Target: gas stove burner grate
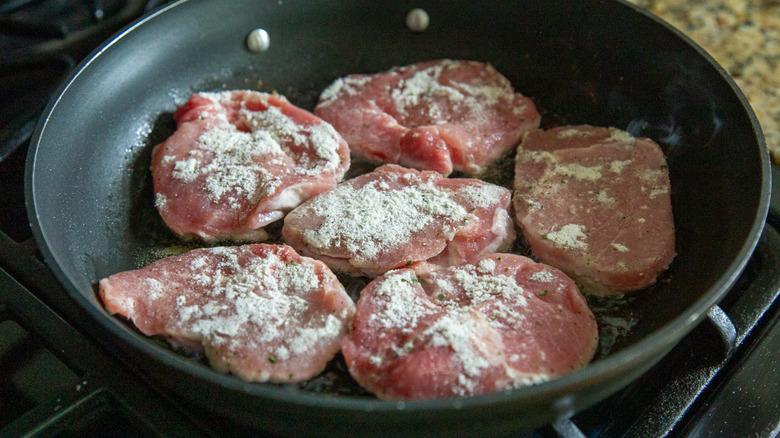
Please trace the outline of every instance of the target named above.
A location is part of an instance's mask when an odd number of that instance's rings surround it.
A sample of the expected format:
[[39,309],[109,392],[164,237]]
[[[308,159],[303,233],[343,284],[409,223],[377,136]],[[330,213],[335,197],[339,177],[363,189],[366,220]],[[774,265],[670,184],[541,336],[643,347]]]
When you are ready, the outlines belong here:
[[13,279],[4,271],[0,269],[0,339],[0,416],[0,436],[100,436],[123,437],[152,436],[212,436],[198,426],[168,400],[101,350]]
[[0,7],[0,45],[8,56],[4,57],[3,65],[7,62],[15,63],[38,62],[51,56],[67,56],[77,61],[81,59],[109,36],[147,11],[148,2],[141,0],[67,0],[63,1],[51,0],[18,0],[5,3]]
[[75,63],[70,57],[54,55],[47,58],[33,61],[0,64],[0,89],[2,93],[4,102],[0,109],[0,121],[4,121],[0,128],[0,161],[7,159],[14,151],[24,144],[29,141],[39,117],[52,93],[65,77],[68,72],[73,69]]
[[81,59],[101,43],[124,26],[159,5],[161,1],[127,0],[13,0],[0,3],[0,53],[4,53],[0,61],[0,93],[3,103],[0,113],[0,161],[4,160],[29,139],[40,114],[58,86]]

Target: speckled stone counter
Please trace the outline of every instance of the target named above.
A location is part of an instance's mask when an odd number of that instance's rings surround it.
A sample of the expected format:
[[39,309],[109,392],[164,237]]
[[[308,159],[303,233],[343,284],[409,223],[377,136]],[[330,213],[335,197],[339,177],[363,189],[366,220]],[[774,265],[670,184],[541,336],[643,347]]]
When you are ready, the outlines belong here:
[[780,0],[628,0],[634,4],[643,7],[682,31],[706,50],[729,72],[748,99],[761,125],[769,149],[775,163],[780,164]]

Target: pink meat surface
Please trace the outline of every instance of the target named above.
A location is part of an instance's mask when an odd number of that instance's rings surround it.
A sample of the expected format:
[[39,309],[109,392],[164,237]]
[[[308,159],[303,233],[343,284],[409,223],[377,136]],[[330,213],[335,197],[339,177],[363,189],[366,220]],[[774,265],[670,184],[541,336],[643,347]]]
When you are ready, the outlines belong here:
[[268,237],[263,226],[280,219],[303,201],[336,185],[349,167],[349,151],[346,142],[331,126],[312,114],[290,104],[283,96],[249,91],[229,91],[217,93],[197,93],[173,115],[179,127],[172,136],[153,150],[151,166],[155,193],[155,204],[164,221],[176,234],[186,237],[198,237],[206,241],[229,240],[262,240]]
[[480,173],[486,165],[499,159],[519,142],[524,133],[539,126],[541,117],[531,100],[514,91],[509,81],[488,64],[472,61],[435,60],[393,69],[375,75],[351,75],[337,80],[322,92],[314,113],[331,123],[346,139],[354,156],[380,163],[394,163],[413,168],[436,171],[448,176],[453,170],[472,175]]
[[512,196],[508,189],[474,179],[449,179],[436,172],[408,169],[395,165],[384,165],[369,173],[341,183],[337,187],[306,202],[287,215],[282,232],[283,239],[302,254],[322,260],[335,270],[355,276],[377,276],[389,270],[423,260],[444,265],[468,262],[483,254],[508,249],[517,237],[509,211]]
[[668,267],[675,255],[675,236],[670,194],[670,184],[666,162],[660,147],[648,138],[635,138],[618,129],[583,125],[561,127],[529,134],[518,149],[516,158],[514,204],[517,222],[534,255],[541,261],[561,269],[580,284],[583,292],[603,295],[620,294],[645,288],[654,283],[658,275]]
[[320,373],[339,350],[341,340],[349,331],[356,307],[333,273],[321,262],[300,256],[287,245],[251,244],[237,247],[218,247],[194,250],[181,255],[159,260],[141,269],[118,273],[100,281],[99,292],[107,311],[125,317],[147,336],[163,335],[173,343],[204,352],[212,367],[223,372],[232,372],[244,380],[284,382],[305,380]]
[[487,254],[472,264],[450,267],[437,267],[424,263],[391,271],[373,280],[361,293],[351,333],[342,341],[342,351],[351,374],[366,389],[385,399],[427,399],[490,393],[542,382],[571,372],[586,365],[593,358],[598,342],[597,326],[594,317],[573,281],[559,270],[514,254]]

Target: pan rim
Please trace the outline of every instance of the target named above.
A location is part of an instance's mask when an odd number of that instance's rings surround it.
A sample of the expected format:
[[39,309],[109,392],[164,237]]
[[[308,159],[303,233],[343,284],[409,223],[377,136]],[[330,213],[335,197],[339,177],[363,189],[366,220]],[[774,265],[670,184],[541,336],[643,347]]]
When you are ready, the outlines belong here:
[[762,175],[758,208],[747,238],[729,265],[713,286],[681,314],[639,341],[605,358],[593,362],[583,369],[547,382],[506,392],[459,398],[400,402],[350,396],[335,396],[289,390],[266,385],[248,384],[231,375],[222,374],[149,342],[138,334],[130,335],[111,320],[111,316],[92,305],[62,269],[48,243],[50,239],[38,215],[35,177],[39,146],[47,133],[47,125],[58,104],[81,74],[107,50],[147,22],[190,1],[179,0],[145,17],[122,30],[86,58],[63,83],[47,106],[34,131],[25,169],[25,201],[31,228],[46,263],[68,292],[91,317],[132,349],[159,360],[165,365],[185,374],[231,390],[258,396],[289,404],[319,406],[348,411],[395,412],[426,411],[448,409],[473,409],[545,396],[556,397],[569,393],[579,387],[590,387],[630,368],[649,367],[662,356],[657,351],[668,351],[706,317],[708,311],[722,299],[742,272],[755,248],[763,230],[770,203],[771,165],[763,133],[754,112],[747,99],[731,77],[705,50],[681,32],[654,15],[622,0],[616,2],[630,7],[659,23],[696,50],[710,65],[714,67],[739,99],[749,118],[758,143]]

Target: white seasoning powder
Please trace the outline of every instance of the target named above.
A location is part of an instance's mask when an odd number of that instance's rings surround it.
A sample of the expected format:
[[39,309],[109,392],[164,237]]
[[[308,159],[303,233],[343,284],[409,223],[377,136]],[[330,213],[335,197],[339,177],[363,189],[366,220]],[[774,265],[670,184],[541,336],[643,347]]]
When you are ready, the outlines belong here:
[[627,166],[633,162],[633,161],[634,160],[631,159],[627,160],[615,160],[610,162],[610,171],[618,174],[622,172]]
[[156,300],[162,297],[164,292],[163,284],[158,280],[154,278],[149,278],[145,280],[146,286],[146,290],[148,299],[152,301]]
[[612,197],[607,194],[606,190],[601,190],[597,192],[596,193],[596,200],[601,203],[604,204],[611,205],[615,203],[616,202],[615,198]]
[[[340,137],[330,125],[325,122],[311,126],[298,124],[275,106],[269,104],[265,111],[251,111],[244,108],[239,109],[239,116],[252,132],[241,131],[228,121],[224,108],[219,108],[220,112],[216,116],[215,126],[201,134],[192,150],[188,151],[188,157],[175,162],[172,173],[173,178],[191,183],[203,175],[202,188],[212,202],[219,203],[238,210],[248,202],[254,205],[264,197],[273,196],[281,183],[279,176],[268,171],[267,164],[280,165],[288,161],[294,164],[286,172],[304,175],[313,175],[335,170],[342,161],[338,154]],[[201,94],[222,105],[235,105],[231,100],[232,92]],[[173,158],[165,155],[163,163],[170,162]]]
[[507,100],[512,99],[514,93],[511,88],[507,86],[505,87],[493,85],[470,85],[466,83],[458,83],[457,87],[465,91],[467,95],[471,97],[474,102],[478,102],[482,105],[497,105],[503,100]]
[[554,280],[554,275],[549,271],[537,271],[529,277],[530,280],[542,282],[550,282]]
[[515,373],[518,375],[513,379],[514,387],[519,388],[531,385],[541,384],[550,380],[553,377],[545,373]]
[[628,252],[629,250],[627,246],[617,243],[611,243],[611,246],[616,250],[619,252]]
[[573,177],[582,180],[594,181],[602,177],[601,170],[602,165],[589,167],[576,163],[570,163],[568,164],[557,164],[554,170],[555,173],[569,177]]
[[189,270],[198,267],[197,278],[192,277],[192,282],[199,285],[191,288],[184,294],[176,297],[175,302],[180,324],[188,331],[210,339],[216,345],[231,339],[234,345],[245,346],[247,342],[256,343],[270,342],[274,344],[275,357],[280,361],[313,348],[319,339],[337,337],[343,330],[342,320],[331,314],[309,319],[311,305],[305,298],[311,291],[320,289],[320,281],[315,267],[305,263],[284,263],[275,253],[268,253],[263,258],[244,253],[240,247],[217,247],[208,249],[209,255],[196,258],[190,262]]
[[496,266],[496,261],[492,259],[489,258],[478,261],[477,268],[480,273],[492,273]]
[[205,256],[201,256],[191,261],[190,266],[193,270],[199,270],[203,268],[207,265],[209,259]]
[[438,79],[443,69],[445,64],[441,64],[417,71],[412,77],[400,81],[397,88],[393,89],[391,94],[394,101],[399,110],[404,111],[407,106],[411,106],[418,105],[423,98],[426,102],[431,100],[427,98],[434,95],[444,96],[451,102],[457,102],[466,98],[461,92],[452,87],[446,86],[439,83]]
[[[639,174],[639,177],[646,182],[651,185],[651,189],[648,195],[649,199],[654,199],[661,195],[667,194],[669,191],[668,186],[664,183],[666,179],[665,174],[662,170],[650,170],[648,169]],[[646,190],[643,186],[643,191]]]
[[200,161],[193,158],[175,162],[172,174],[173,178],[182,180],[186,183],[192,183],[200,174]]
[[317,156],[326,161],[323,167],[327,170],[334,170],[341,160],[337,152],[339,145],[338,141],[339,135],[332,125],[324,122],[309,128],[309,139]]
[[[411,111],[423,113],[427,119],[426,124],[436,124],[447,123],[453,113],[469,114],[464,117],[467,125],[484,123],[484,116],[486,112],[510,110],[515,114],[520,114],[527,109],[525,105],[514,105],[515,94],[509,81],[499,78],[486,81],[484,76],[473,77],[470,82],[450,81],[442,77],[445,72],[452,69],[456,70],[463,67],[463,61],[444,60],[436,64],[421,69],[417,66],[399,67],[379,76],[386,80],[391,81],[396,78],[397,83],[385,86],[400,116],[409,116]],[[352,75],[335,81],[321,93],[318,107],[330,105],[339,98],[349,98],[365,91],[373,90],[371,82],[377,77],[369,75]]]
[[446,313],[422,333],[424,337],[430,336],[429,345],[434,347],[443,346],[449,346],[454,350],[462,365],[467,376],[473,376],[478,375],[480,369],[490,366],[490,362],[486,358],[488,353],[480,349],[485,346],[474,337],[474,333],[479,333],[483,329],[468,309],[460,309]]
[[159,193],[155,193],[155,207],[159,209],[160,210],[165,210],[167,207],[167,196],[163,194],[158,192]]
[[488,208],[498,203],[502,195],[507,191],[504,188],[496,185],[484,183],[470,183],[459,188],[456,193],[465,196],[468,203],[477,208]]
[[275,106],[271,106],[263,112],[247,111],[240,112],[255,132],[264,132],[278,144],[285,145],[291,142],[298,146],[308,146],[319,159],[312,160],[307,153],[294,152],[288,147],[283,147],[284,153],[292,157],[296,164],[295,172],[308,175],[335,170],[340,162],[340,158],[338,154],[340,136],[331,125],[325,122],[313,125],[301,125],[296,123]]
[[351,96],[358,94],[358,89],[371,82],[372,78],[371,76],[366,76],[355,75],[337,79],[320,94],[318,106],[322,107],[330,104],[336,100],[339,97],[345,94]]
[[594,134],[592,131],[577,129],[579,128],[570,128],[568,129],[562,129],[557,132],[556,137],[560,139],[566,139],[575,137],[586,138],[590,137]]
[[653,170],[647,169],[638,175],[641,179],[651,184],[654,184],[658,182],[663,180],[664,172],[660,170]]
[[377,299],[381,301],[381,311],[375,322],[386,328],[401,328],[405,332],[410,332],[415,328],[421,318],[433,314],[436,310],[435,306],[428,301],[419,299],[415,294],[414,287],[416,277],[413,271],[409,270],[393,271],[386,274],[383,282],[377,291]]
[[669,191],[667,187],[653,187],[649,195],[648,194],[649,199],[654,199],[659,196],[662,195],[667,194]]
[[[452,113],[462,112],[470,115],[465,116],[466,125],[484,123],[484,113],[492,111],[490,107],[496,107],[502,104],[506,106],[513,105],[514,99],[514,91],[508,81],[496,83],[484,83],[481,78],[475,78],[472,83],[460,82],[444,83],[441,77],[443,72],[450,69],[459,69],[463,62],[446,60],[438,64],[416,71],[411,77],[399,81],[398,85],[391,91],[391,96],[400,114],[408,114],[409,107],[414,107],[417,111],[424,110],[429,118],[428,124],[446,123]],[[525,108],[513,108],[514,113],[522,112]],[[400,68],[397,73],[405,73],[409,68]]]
[[283,270],[276,269],[276,275],[272,276],[276,281],[278,288],[284,290],[295,290],[299,293],[307,293],[316,290],[319,286],[319,279],[314,268],[308,264],[296,263],[294,264],[286,264]]
[[[427,326],[411,337],[398,337],[398,342],[385,347],[397,357],[403,357],[418,348],[431,348],[446,347],[450,349],[453,359],[461,365],[463,371],[457,375],[457,384],[452,393],[463,395],[473,394],[479,382],[479,377],[485,368],[498,367],[504,370],[512,385],[521,385],[544,380],[547,375],[524,373],[515,370],[512,363],[522,359],[517,354],[507,357],[502,353],[506,351],[502,332],[508,325],[514,324],[527,319],[522,309],[528,303],[522,287],[511,276],[491,274],[496,267],[496,259],[486,258],[476,263],[433,273],[425,279],[430,299],[415,293],[415,275],[412,270],[389,271],[384,277],[373,298],[377,309],[374,321],[381,321],[380,328],[377,332],[380,339],[388,332],[414,333],[423,317],[430,316],[426,321]],[[445,298],[460,289],[470,300],[449,300]],[[369,357],[370,364],[382,367],[382,354]],[[548,270],[535,273],[546,280],[553,275]],[[490,315],[483,314],[486,301],[490,301]]]
[[201,306],[202,311],[204,315],[209,316],[215,315],[221,311],[227,308],[225,305],[221,305],[213,302],[208,302]]
[[625,131],[620,130],[615,128],[610,128],[610,140],[623,143],[631,144],[635,143],[636,139],[632,135]]
[[[485,272],[486,265],[476,268],[472,265],[466,265],[455,270],[453,276],[464,290],[474,306],[475,305],[490,300],[494,299],[499,296],[514,297],[517,304],[523,306],[527,305],[527,301],[522,294],[524,290],[513,278],[505,275],[482,275],[477,271]],[[492,266],[495,267],[495,261]]]
[[[323,218],[320,226],[305,231],[303,237],[308,244],[318,248],[342,246],[354,254],[355,259],[359,261],[372,259],[381,251],[409,241],[411,234],[422,230],[436,218],[443,217],[454,223],[460,224],[472,216],[463,207],[451,199],[451,193],[436,187],[431,183],[419,181],[417,185],[406,186],[395,190],[382,190],[378,181],[373,181],[357,189],[348,183],[337,186],[324,196],[313,198],[312,202],[297,213],[306,216],[315,215]],[[450,235],[456,231],[451,227],[442,231]]]
[[276,349],[275,353],[275,357],[279,360],[286,360],[290,358],[290,352],[285,346],[281,346]]
[[575,224],[565,224],[560,230],[551,232],[546,234],[546,239],[547,239],[564,248],[587,250],[588,246],[585,240],[587,236],[584,232],[585,228],[583,225]]
[[241,117],[249,123],[252,132],[262,132],[269,136],[275,143],[280,144],[291,142],[300,145],[304,144],[307,138],[302,131],[301,127],[288,117],[276,106],[270,106],[264,111],[250,111],[243,108],[240,112]]
[[250,198],[255,196],[255,192],[260,184],[261,168],[255,161],[257,156],[267,154],[283,154],[280,145],[263,132],[248,133],[237,130],[234,126],[226,123],[205,132],[198,139],[195,148],[208,152],[212,159],[203,161],[192,158],[175,163],[172,177],[191,184],[199,175],[206,175],[202,187],[213,202],[219,202],[229,194],[234,194],[234,200],[228,204],[235,209],[241,206],[236,197]]
[[197,318],[199,318],[202,314],[200,307],[196,306],[180,306],[178,310],[180,321],[185,322]]
[[319,340],[338,337],[343,328],[343,322],[331,314],[326,317],[324,327],[306,327],[299,330],[289,339],[290,351],[294,354],[302,354],[314,347]]
[[212,282],[212,278],[208,275],[202,272],[197,272],[192,275],[192,279],[194,280],[196,284],[203,286],[207,286],[211,284]]
[[523,162],[530,161],[534,163],[549,162],[556,161],[555,157],[552,153],[545,151],[535,151],[525,150],[521,147],[517,147],[517,160]]

